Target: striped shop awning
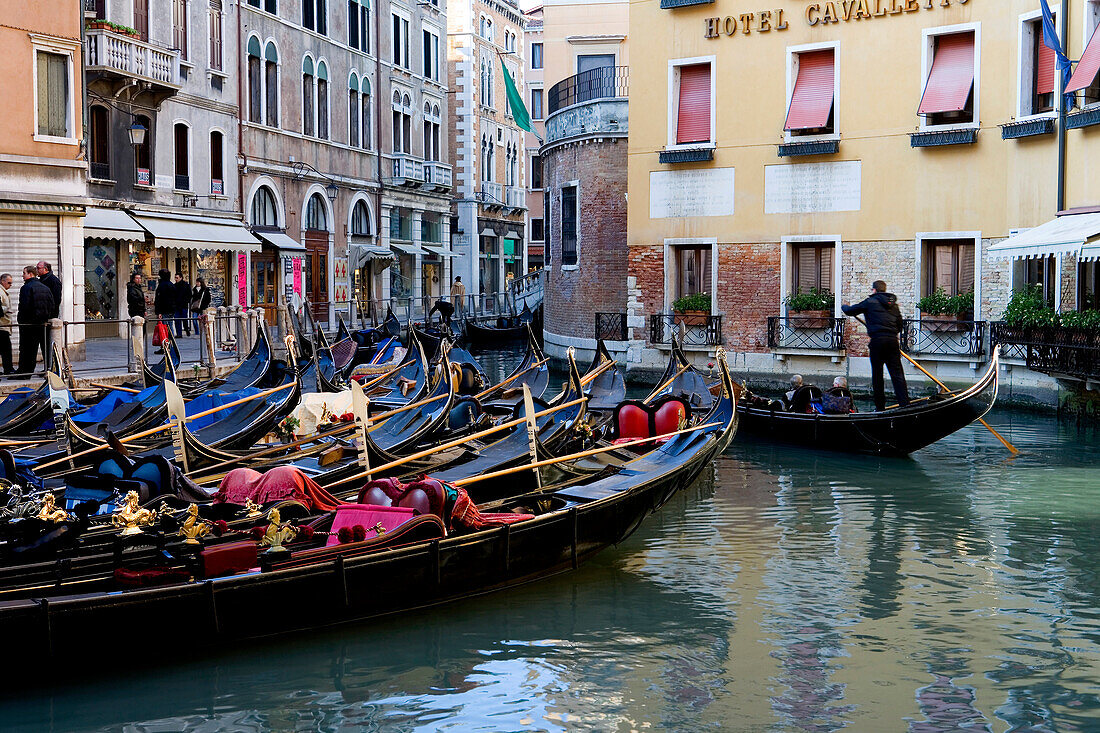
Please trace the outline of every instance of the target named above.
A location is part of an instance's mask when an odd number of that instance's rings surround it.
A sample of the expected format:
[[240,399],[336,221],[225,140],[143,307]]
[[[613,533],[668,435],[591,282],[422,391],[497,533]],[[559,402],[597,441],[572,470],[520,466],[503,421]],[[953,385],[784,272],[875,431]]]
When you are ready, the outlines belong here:
[[1072,93],[1085,89],[1091,85],[1100,70],[1100,25],[1098,25],[1085,49],[1077,66],[1066,87],[1066,93]]
[[992,259],[1030,259],[1071,253],[1081,259],[1100,259],[1100,213],[1086,213],[1062,216],[1031,229],[1021,232],[990,246],[988,253]]

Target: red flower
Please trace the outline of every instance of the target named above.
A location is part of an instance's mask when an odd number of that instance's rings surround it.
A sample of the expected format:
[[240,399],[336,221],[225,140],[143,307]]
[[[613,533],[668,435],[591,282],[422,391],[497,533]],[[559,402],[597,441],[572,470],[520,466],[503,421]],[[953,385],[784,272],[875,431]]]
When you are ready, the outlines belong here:
[[363,542],[366,538],[366,528],[362,525],[357,524],[352,527],[352,532],[353,538],[355,542]]
[[341,544],[345,544],[351,542],[353,538],[352,533],[352,529],[346,526],[339,529],[337,535],[338,539]]

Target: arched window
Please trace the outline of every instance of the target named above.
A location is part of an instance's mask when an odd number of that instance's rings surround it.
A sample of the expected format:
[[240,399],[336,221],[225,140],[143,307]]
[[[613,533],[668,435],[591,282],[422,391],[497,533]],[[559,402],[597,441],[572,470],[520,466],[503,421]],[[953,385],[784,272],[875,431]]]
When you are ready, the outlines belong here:
[[174,186],[176,190],[190,190],[189,170],[190,144],[190,128],[183,122],[174,124],[174,171],[175,175]]
[[362,133],[361,138],[362,149],[373,149],[372,123],[371,89],[369,79],[365,77],[362,80],[362,95],[361,118]]
[[365,202],[361,200],[356,202],[352,212],[351,231],[353,237],[370,237],[373,233],[370,218],[370,214]]
[[313,136],[315,131],[314,125],[315,121],[314,96],[315,80],[315,72],[312,57],[306,56],[303,61],[302,74],[302,89],[303,133],[307,136]]
[[[352,72],[349,78],[348,102],[349,116],[349,146],[358,148],[360,144],[359,140],[361,131],[359,122],[360,100],[358,75]],[[349,0],[349,2],[354,2],[354,0]]]
[[402,137],[403,147],[403,152],[411,154],[412,118],[413,107],[411,99],[409,95],[405,94],[402,99],[402,119],[403,133]]
[[315,193],[308,199],[306,214],[306,229],[314,231],[328,231],[326,212],[322,197],[320,193]]
[[424,156],[426,160],[432,161],[436,161],[440,160],[439,142],[441,121],[438,105],[434,106],[429,102],[425,102],[424,109]]
[[257,37],[253,36],[248,39],[247,53],[248,115],[248,121],[255,123],[262,123],[262,65],[260,41]]
[[317,136],[322,139],[328,139],[329,135],[329,122],[328,85],[327,66],[324,61],[319,61],[317,67]]
[[278,228],[277,204],[274,194],[268,186],[260,186],[256,191],[253,198],[250,214],[250,222],[253,227],[272,228]]
[[278,98],[278,55],[274,42],[269,42],[265,49],[265,82],[266,124],[271,127],[279,127]]
[[90,109],[89,129],[90,133],[89,149],[91,178],[99,179],[111,179],[109,147],[109,111],[106,107],[99,105],[92,105]]

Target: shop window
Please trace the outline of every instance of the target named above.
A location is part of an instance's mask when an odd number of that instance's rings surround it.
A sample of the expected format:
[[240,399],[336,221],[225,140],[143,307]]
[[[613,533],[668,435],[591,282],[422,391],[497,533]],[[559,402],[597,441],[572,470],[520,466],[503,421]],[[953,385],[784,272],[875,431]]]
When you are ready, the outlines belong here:
[[834,268],[835,248],[833,244],[812,243],[792,245],[790,263],[790,293],[802,292],[807,293],[813,290],[824,292],[832,292],[834,288],[833,272]]
[[109,147],[110,130],[109,125],[109,111],[106,107],[99,105],[92,105],[90,109],[89,129],[90,133],[89,151],[90,159],[90,174],[93,179],[111,179]]
[[711,245],[691,246],[678,246],[673,249],[675,261],[676,275],[674,294],[676,299],[690,295],[709,292],[711,281],[711,262],[712,250]]
[[674,136],[672,142],[676,145],[687,145],[712,142],[711,63],[700,63],[674,67]]
[[561,188],[561,232],[562,266],[575,266],[578,261],[577,202],[577,186],[572,185]]
[[190,131],[187,125],[183,123],[175,123],[174,128],[174,188],[178,190],[190,190],[189,169],[189,135]]
[[793,82],[784,129],[793,136],[831,135],[835,132],[834,115],[835,111],[834,96],[836,76],[835,63],[835,48],[824,49],[792,53],[791,60]]
[[218,131],[212,131],[210,134],[210,172],[211,194],[216,195],[224,195],[223,161],[224,137],[222,133]]
[[926,74],[926,80],[918,113],[925,117],[927,126],[957,125],[973,123],[976,118],[975,101],[976,79],[975,65],[976,57],[975,31],[961,32],[929,36],[931,65]]
[[927,295],[941,288],[950,297],[971,292],[975,290],[975,243],[971,238],[961,240],[925,240],[923,247],[923,256],[925,275],[922,294]]

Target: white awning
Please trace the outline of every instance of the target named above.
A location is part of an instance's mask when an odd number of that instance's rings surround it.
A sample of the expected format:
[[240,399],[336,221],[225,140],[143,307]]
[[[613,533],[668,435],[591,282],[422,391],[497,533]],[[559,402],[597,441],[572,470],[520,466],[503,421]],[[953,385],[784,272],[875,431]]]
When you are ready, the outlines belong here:
[[414,255],[421,254],[425,254],[425,251],[415,244],[404,242],[397,242],[391,241],[391,247],[404,253]]
[[1031,229],[1019,233],[991,246],[988,251],[990,257],[998,259],[1022,259],[1039,258],[1062,254],[1080,254],[1083,247],[1100,237],[1100,213],[1087,213],[1062,216]]
[[447,247],[442,245],[434,245],[424,244],[423,248],[431,253],[444,258],[448,258],[457,257],[456,253]]
[[517,240],[517,241],[521,239],[520,235],[514,230],[510,230],[504,234],[504,238],[509,239]]
[[136,222],[132,219],[126,211],[119,209],[88,207],[84,222],[84,237],[128,241],[145,242],[145,230]]
[[480,236],[489,237],[497,237],[496,233],[490,228],[487,227],[481,231]]
[[156,246],[161,247],[242,252],[260,252],[262,243],[240,221],[200,216],[182,216],[149,212],[142,212],[133,214],[135,220],[151,235],[156,239]]
[[258,231],[253,233],[259,238],[282,252],[305,252],[306,248],[301,244],[282,232],[270,231]]

